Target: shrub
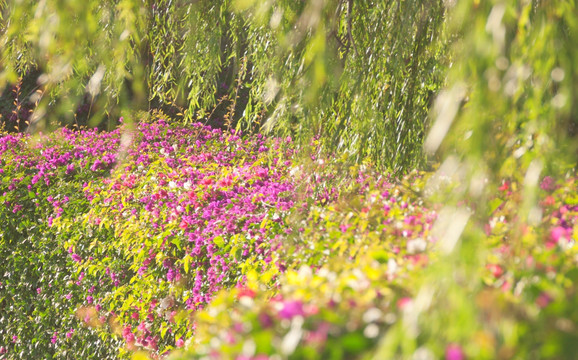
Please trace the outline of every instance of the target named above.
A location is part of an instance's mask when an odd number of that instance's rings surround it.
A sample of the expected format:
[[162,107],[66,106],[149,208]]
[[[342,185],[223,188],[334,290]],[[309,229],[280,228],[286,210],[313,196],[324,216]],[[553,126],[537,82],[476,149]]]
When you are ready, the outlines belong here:
[[[23,357],[39,355],[115,357],[121,344],[143,347],[161,352],[172,347],[175,336],[191,335],[192,328],[188,321],[188,311],[202,308],[217,290],[235,285],[248,271],[256,269],[275,277],[278,259],[273,251],[280,244],[277,239],[284,229],[283,217],[292,205],[292,187],[285,179],[291,154],[290,140],[265,140],[260,136],[244,138],[197,124],[190,129],[174,128],[159,120],[153,124],[143,124],[135,131],[120,129],[110,133],[63,130],[50,136],[36,139],[22,135],[2,136],[2,213],[2,251],[6,259],[3,264],[2,307],[7,310],[1,335],[7,352]],[[89,342],[93,343],[89,355],[83,352]]]

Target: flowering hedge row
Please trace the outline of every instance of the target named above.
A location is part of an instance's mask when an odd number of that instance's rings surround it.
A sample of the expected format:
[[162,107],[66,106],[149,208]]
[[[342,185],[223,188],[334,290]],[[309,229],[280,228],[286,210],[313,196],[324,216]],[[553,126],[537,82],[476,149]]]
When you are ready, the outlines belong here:
[[[91,329],[79,327],[75,315],[77,305],[76,300],[80,295],[75,282],[80,281],[72,266],[72,262],[61,245],[62,240],[51,227],[51,219],[73,213],[80,213],[88,211],[88,202],[82,194],[82,183],[107,175],[106,166],[112,166],[119,141],[119,131],[106,134],[93,131],[74,132],[64,129],[49,137],[34,138],[20,134],[0,136],[0,235],[0,314],[0,355],[9,358],[42,358],[50,356],[67,357],[104,358],[110,354],[110,348],[121,344],[113,341],[109,346],[91,346],[101,341]],[[93,166],[96,161],[107,165],[97,167]]]
[[492,217],[481,240],[485,251],[479,254],[456,254],[481,259],[470,278],[459,278],[465,274],[453,258],[443,256],[441,233],[435,222],[440,204],[428,204],[424,195],[433,181],[432,174],[414,174],[393,183],[353,169],[349,188],[327,206],[313,206],[302,221],[293,225],[304,226],[292,235],[294,245],[286,255],[295,254],[295,266],[281,276],[277,288],[271,290],[260,285],[258,273],[250,276],[245,287],[224,292],[197,316],[197,331],[186,352],[176,353],[172,359],[221,358],[250,359],[386,358],[445,359],[573,358],[576,348],[578,312],[576,312],[577,251],[574,244],[578,239],[578,202],[575,177],[556,182],[548,176],[541,183],[540,220],[538,224],[520,226],[517,211],[524,200],[521,186],[513,180],[504,182],[491,204]]
[[48,353],[57,356],[106,358],[140,347],[159,354],[178,345],[192,334],[193,327],[189,320],[190,311],[202,308],[217,290],[235,285],[252,269],[274,278],[279,260],[273,251],[280,245],[279,236],[288,230],[282,220],[292,205],[292,185],[285,180],[291,154],[290,140],[265,140],[260,136],[244,138],[197,124],[190,129],[174,128],[162,120],[152,124],[141,124],[135,132],[122,129],[109,133],[61,131],[46,138],[34,139],[20,135],[2,137],[0,172],[5,174],[0,191],[3,206],[0,215],[3,231],[1,249],[6,260],[2,265],[2,309],[6,312],[0,332],[3,353],[25,357]]
[[[200,358],[207,357],[247,359],[292,358],[299,359],[356,358],[375,348],[383,336],[400,318],[400,310],[409,303],[418,272],[429,263],[428,251],[434,244],[431,233],[436,214],[413,192],[424,185],[423,174],[413,174],[405,179],[404,185],[396,185],[386,178],[376,181],[366,173],[355,167],[341,170],[351,173],[346,177],[349,188],[340,188],[341,195],[327,203],[325,198],[311,204],[300,220],[293,224],[297,229],[289,236],[282,252],[292,265],[279,279],[277,288],[269,289],[261,284],[259,273],[249,274],[245,287],[240,287],[224,292],[205,309],[196,315],[196,333],[189,346],[190,352],[177,354],[173,358]],[[335,171],[328,165],[326,174],[318,173],[309,189],[326,187],[325,180],[334,178]]]
[[[90,358],[149,357],[237,359],[374,358],[460,359],[471,358],[572,358],[575,350],[577,273],[578,207],[575,178],[541,180],[539,206],[526,222],[518,212],[525,201],[523,188],[515,178],[503,182],[488,206],[490,222],[482,225],[476,254],[466,244],[447,255],[447,230],[458,220],[447,216],[434,195],[442,182],[451,191],[453,185],[433,174],[414,172],[398,180],[361,166],[347,167],[338,160],[318,157],[315,141],[297,157],[290,139],[266,139],[261,136],[243,137],[197,124],[188,128],[174,127],[163,120],[109,132],[61,130],[49,136],[1,135],[0,140],[0,265],[0,358]],[[477,204],[462,204],[475,212]]]
[[[576,252],[572,245],[577,239],[578,205],[575,192],[576,179],[571,177],[557,183],[548,176],[541,183],[540,221],[530,226],[520,221],[517,210],[522,207],[524,189],[515,181],[505,181],[493,199],[490,208],[492,217],[481,240],[486,251],[477,255],[481,264],[470,279],[459,279],[463,272],[452,268],[456,262],[443,257],[441,233],[434,225],[440,204],[428,204],[427,195],[435,181],[430,174],[414,174],[400,181],[379,179],[379,175],[352,168],[350,176],[336,186],[342,190],[338,197],[327,197],[327,191],[311,191],[318,195],[295,209],[311,205],[302,218],[290,218],[295,230],[285,244],[285,259],[293,258],[292,267],[280,277],[278,289],[260,287],[258,273],[250,276],[246,287],[224,292],[203,311],[197,314],[197,333],[190,343],[189,352],[173,355],[176,359],[203,358],[271,359],[284,358],[441,358],[454,359],[477,358],[513,358],[517,353],[525,357],[572,358],[575,349],[571,341],[576,335],[573,295]],[[348,170],[329,166],[324,169],[305,167],[307,189],[331,189],[331,180]]]

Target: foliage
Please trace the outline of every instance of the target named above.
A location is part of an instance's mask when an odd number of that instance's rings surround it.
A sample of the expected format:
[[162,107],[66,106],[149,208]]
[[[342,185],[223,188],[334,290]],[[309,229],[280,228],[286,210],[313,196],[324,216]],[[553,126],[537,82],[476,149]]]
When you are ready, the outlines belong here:
[[[441,255],[443,261],[423,274],[425,282],[420,292],[446,295],[443,303],[431,297],[431,306],[419,315],[419,333],[413,333],[400,328],[396,339],[393,331],[387,341],[390,350],[410,339],[414,348],[425,342],[440,343],[439,338],[446,333],[448,343],[462,344],[462,355],[453,358],[473,357],[482,358],[572,358],[570,344],[576,335],[574,328],[561,326],[554,330],[548,324],[567,324],[574,321],[574,312],[565,306],[572,306],[573,280],[573,246],[563,246],[574,232],[575,214],[560,223],[558,211],[574,213],[576,154],[576,113],[571,99],[575,98],[576,54],[574,47],[577,15],[575,5],[567,2],[515,1],[469,2],[456,2],[448,18],[448,32],[459,35],[452,53],[453,64],[448,73],[448,87],[438,95],[433,113],[435,121],[425,143],[426,150],[443,155],[443,161],[432,180],[432,188],[446,188],[435,195],[446,206],[439,211],[438,224],[447,227]],[[557,210],[544,206],[540,183],[545,174],[565,183],[563,196],[546,198],[550,206],[556,203]],[[451,319],[448,314],[454,315],[461,331],[440,332]],[[481,285],[489,282],[496,287],[502,286],[507,295]],[[557,293],[560,303],[548,308],[552,298],[550,292]],[[486,267],[498,281],[491,281],[480,269]],[[502,191],[512,191],[514,196],[505,200]],[[553,231],[550,222],[565,224]],[[493,217],[502,211],[502,206],[507,207],[502,217]],[[543,328],[552,330],[555,335],[547,336]],[[556,244],[563,239],[561,252]],[[453,181],[452,187],[443,186],[448,181]],[[488,343],[493,351],[483,350]],[[407,349],[401,352],[408,357]]]
[[72,132],[65,129],[49,137],[34,138],[20,134],[14,135],[3,134],[0,138],[0,253],[3,260],[0,266],[0,305],[1,311],[0,340],[2,352],[11,358],[77,357],[88,358],[109,358],[112,350],[119,343],[114,341],[106,346],[92,346],[103,342],[96,333],[79,325],[75,314],[79,300],[84,297],[79,285],[83,277],[72,269],[73,262],[61,243],[62,239],[50,228],[50,221],[55,217],[88,211],[88,203],[82,194],[82,183],[106,174],[102,169],[91,169],[91,163],[107,157],[116,150],[118,143],[118,132],[110,134],[99,134],[94,131]]
[[[181,358],[201,358],[214,352],[222,354],[227,358],[267,359],[275,354],[284,358],[356,358],[377,346],[379,340],[398,319],[401,307],[405,306],[414,285],[415,276],[429,261],[426,250],[433,245],[430,233],[436,216],[434,211],[427,209],[416,194],[410,191],[406,186],[418,191],[424,184],[422,176],[415,174],[405,180],[405,185],[395,185],[384,179],[376,183],[368,173],[352,168],[352,182],[363,187],[344,192],[338,201],[331,200],[326,206],[313,205],[308,212],[304,226],[293,236],[294,247],[286,246],[288,269],[280,279],[278,288],[268,290],[261,285],[259,274],[250,274],[245,287],[220,296],[197,316],[197,332],[189,348],[191,353]],[[319,169],[318,175],[323,175],[323,169]]]
[[[460,40],[455,42],[455,64],[448,74],[450,87],[439,95],[434,113],[435,123],[425,145],[430,152],[440,150],[450,161],[460,165],[449,168],[461,168],[470,175],[464,181],[477,181],[486,177],[490,182],[489,192],[493,192],[502,179],[543,172],[563,176],[576,165],[576,142],[578,119],[575,105],[578,92],[576,86],[576,50],[572,44],[576,41],[578,13],[574,5],[564,1],[544,2],[507,2],[495,1],[482,4],[471,2],[460,2],[450,16],[448,30],[462,34]],[[470,191],[456,197],[479,197],[485,195],[473,185]],[[536,189],[538,176],[529,176],[533,181],[525,187]],[[535,198],[529,194],[528,200]]]
[[[61,130],[47,138],[34,138],[20,134],[2,136],[2,214],[1,251],[6,260],[2,265],[2,353],[12,359],[34,356],[111,358],[133,356],[192,358],[215,356],[230,358],[404,358],[412,356],[459,358],[573,357],[576,317],[574,299],[578,213],[575,176],[558,181],[545,176],[538,187],[540,222],[519,227],[519,210],[526,203],[523,180],[506,179],[489,200],[488,222],[464,224],[462,213],[441,207],[444,192],[460,192],[463,185],[440,173],[413,173],[401,179],[377,173],[366,165],[352,166],[320,156],[316,139],[305,160],[289,161],[296,155],[289,140],[243,137],[197,124],[189,128],[174,127],[162,120],[154,120],[135,129],[111,132]],[[474,233],[478,226],[484,229],[474,254],[468,243],[457,243],[456,225]],[[474,202],[462,204],[473,211],[485,208]]]
[[7,131],[25,131],[29,124],[30,118],[38,102],[38,87],[36,84],[36,78],[39,74],[32,72],[25,77],[19,78],[13,86],[5,88],[3,93],[0,96],[0,127],[4,127]]
[[174,346],[175,337],[190,336],[192,328],[188,320],[188,311],[202,308],[217,290],[236,285],[249,270],[260,270],[271,278],[276,275],[278,258],[272,251],[279,246],[278,237],[284,233],[283,216],[291,206],[292,187],[285,181],[289,140],[264,140],[260,135],[250,139],[197,125],[189,129],[170,128],[162,119],[150,124],[143,123],[135,132],[117,130],[110,133],[63,130],[44,140],[21,135],[2,136],[2,214],[1,250],[5,260],[2,265],[2,342],[11,345],[3,350],[21,358],[51,356],[88,357],[83,351],[90,347],[94,358],[117,357],[121,336],[130,350],[139,347],[161,352]]
[[[434,222],[439,214],[427,207],[440,208],[439,204],[426,206],[422,197],[432,182],[431,174],[414,174],[395,185],[385,180],[375,181],[375,174],[363,171],[359,180],[350,182],[364,185],[341,193],[338,201],[333,200],[326,206],[311,206],[301,230],[292,234],[294,247],[289,246],[285,259],[297,251],[276,288],[262,287],[257,273],[249,274],[245,287],[223,292],[206,308],[196,315],[196,335],[187,345],[187,351],[173,354],[170,359],[223,358],[247,359],[292,358],[440,358],[453,359],[476,358],[573,358],[575,351],[573,343],[576,337],[574,303],[576,254],[574,243],[578,238],[578,210],[575,191],[576,177],[557,183],[551,178],[544,178],[541,184],[540,205],[545,214],[540,226],[526,228],[520,234],[515,219],[524,193],[516,183],[510,182],[493,195],[491,216],[483,240],[486,252],[476,255],[480,258],[471,277],[466,277],[461,261],[443,256],[449,226]],[[332,171],[332,164],[324,168],[317,168],[317,175]],[[471,258],[467,247],[461,247],[460,256]],[[353,179],[358,178],[359,170],[353,170]],[[524,246],[515,247],[518,238]],[[470,297],[461,297],[464,290]]]
[[444,19],[444,8],[441,1],[353,1],[349,0],[299,1],[287,0],[265,1],[222,0],[141,2],[132,0],[46,1],[24,1],[0,2],[0,13],[6,21],[0,27],[0,89],[33,69],[39,70],[40,104],[31,121],[31,131],[51,127],[49,120],[78,122],[78,114],[69,111],[83,104],[89,108],[82,116],[94,119],[92,124],[134,111],[160,107],[189,122],[210,116],[213,125],[234,126],[238,129],[271,131],[282,136],[292,135],[305,144],[314,135],[322,134],[322,146],[330,151],[348,154],[353,161],[361,162],[368,157],[378,166],[400,172],[424,163],[421,147],[427,128],[426,122],[429,106],[442,83],[447,61],[445,54],[446,43],[438,34]]

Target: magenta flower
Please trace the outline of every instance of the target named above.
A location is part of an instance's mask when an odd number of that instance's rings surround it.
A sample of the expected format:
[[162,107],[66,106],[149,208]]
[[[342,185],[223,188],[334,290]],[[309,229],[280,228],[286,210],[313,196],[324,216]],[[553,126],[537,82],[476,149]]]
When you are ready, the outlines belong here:
[[553,299],[546,293],[544,292],[542,292],[538,297],[536,300],[536,304],[541,308],[543,308],[545,307],[552,302]]
[[552,229],[550,234],[551,238],[554,242],[558,243],[560,239],[567,236],[567,232],[566,229],[560,226],[558,226]]
[[288,301],[283,303],[283,308],[279,312],[279,316],[284,319],[290,319],[296,316],[301,316],[305,315],[302,302],[300,301]]
[[456,344],[449,344],[446,348],[445,360],[464,360],[465,356],[460,346]]
[[540,185],[540,188],[545,191],[551,192],[551,191],[555,190],[556,187],[555,182],[553,178],[549,176],[545,176]]
[[176,273],[175,273],[174,269],[169,269],[167,273],[167,280],[168,282],[172,282],[175,278],[176,277]]
[[258,317],[259,322],[263,328],[268,328],[272,326],[273,324],[273,320],[268,314],[264,313],[260,313]]
[[175,343],[176,347],[180,347],[179,348],[184,346],[185,343],[183,339],[181,338],[179,338]]
[[148,345],[148,347],[154,350],[157,350],[158,348],[158,337],[156,336],[152,337],[150,336],[146,338]]
[[135,335],[133,334],[130,326],[128,326],[124,328],[122,334],[123,337],[127,343],[133,343],[135,340]]

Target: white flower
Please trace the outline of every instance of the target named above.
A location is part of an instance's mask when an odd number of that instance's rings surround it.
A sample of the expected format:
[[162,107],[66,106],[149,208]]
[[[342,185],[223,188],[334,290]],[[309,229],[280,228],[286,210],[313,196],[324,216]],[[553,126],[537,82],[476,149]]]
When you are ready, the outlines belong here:
[[422,252],[426,250],[427,245],[426,241],[421,238],[417,238],[415,239],[409,240],[407,243],[407,251],[409,254],[413,254]]

